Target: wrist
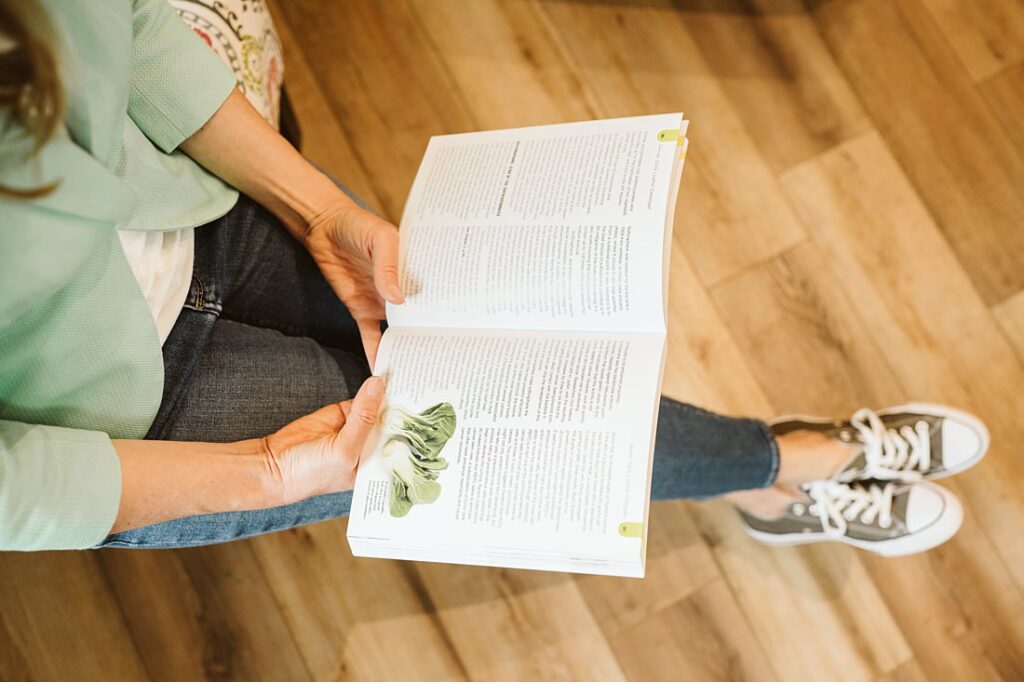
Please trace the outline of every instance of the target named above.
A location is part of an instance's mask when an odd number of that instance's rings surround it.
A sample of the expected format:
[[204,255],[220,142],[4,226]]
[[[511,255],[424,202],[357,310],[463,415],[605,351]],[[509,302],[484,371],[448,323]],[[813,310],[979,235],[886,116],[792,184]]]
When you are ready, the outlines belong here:
[[244,503],[250,505],[242,508],[253,509],[262,509],[284,505],[288,503],[286,492],[280,468],[267,443],[266,438],[255,438],[233,443],[234,456],[244,469],[244,473],[239,476],[240,485],[238,492],[244,499]]
[[308,174],[302,181],[278,188],[279,199],[295,217],[293,224],[285,224],[299,241],[304,242],[311,228],[326,217],[339,211],[357,206],[354,201],[325,175],[310,165]]
[[303,238],[304,243],[308,239],[309,235],[320,226],[331,224],[338,215],[347,212],[364,210],[342,191],[338,189],[336,194],[330,197],[325,197],[323,202],[317,206],[317,210],[306,219]]

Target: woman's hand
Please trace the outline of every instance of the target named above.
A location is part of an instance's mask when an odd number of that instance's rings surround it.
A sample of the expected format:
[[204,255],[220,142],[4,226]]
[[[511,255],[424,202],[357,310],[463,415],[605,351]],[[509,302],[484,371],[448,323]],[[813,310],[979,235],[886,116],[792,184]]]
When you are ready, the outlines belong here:
[[261,446],[267,483],[278,504],[289,504],[312,496],[348,490],[353,487],[357,465],[365,443],[376,421],[384,392],[384,381],[378,377],[371,377],[363,385],[353,400],[328,405],[285,426],[275,433],[262,439]]
[[148,440],[113,440],[121,465],[122,491],[119,510],[110,532],[114,533],[192,515],[268,508],[298,501],[316,495],[352,489],[361,452],[376,420],[384,392],[384,380],[373,376],[365,382],[353,400],[330,405],[294,421],[268,437],[227,443],[184,442]]
[[399,236],[395,226],[352,202],[346,195],[330,204],[311,219],[303,237],[304,243],[328,282],[356,320],[370,366],[373,367],[381,336],[380,323],[385,317],[385,300],[399,305],[404,299],[399,283],[398,272]]
[[308,162],[272,127],[256,111],[241,92],[235,90],[204,126],[181,144],[182,150],[213,173],[247,194],[274,213],[290,233],[304,243],[330,284],[357,321],[367,356],[372,368],[381,335],[379,324],[384,318],[384,300],[397,304],[404,302],[398,279],[398,232],[393,225],[358,206],[325,175]]

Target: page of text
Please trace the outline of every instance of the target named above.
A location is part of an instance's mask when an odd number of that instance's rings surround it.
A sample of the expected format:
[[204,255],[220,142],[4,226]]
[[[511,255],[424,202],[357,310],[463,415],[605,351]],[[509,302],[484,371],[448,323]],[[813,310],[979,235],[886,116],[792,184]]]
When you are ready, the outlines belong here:
[[660,334],[613,334],[390,328],[380,348],[376,371],[388,377],[385,412],[359,468],[348,536],[406,548],[545,553],[551,556],[637,559],[641,548],[641,535],[623,535],[622,523],[640,529],[645,521],[650,457],[664,339]]
[[673,172],[681,113],[436,137],[431,140],[412,188],[402,220],[401,277],[407,303],[387,308],[392,325],[415,326],[644,331],[663,331],[663,251],[666,208],[678,178]]

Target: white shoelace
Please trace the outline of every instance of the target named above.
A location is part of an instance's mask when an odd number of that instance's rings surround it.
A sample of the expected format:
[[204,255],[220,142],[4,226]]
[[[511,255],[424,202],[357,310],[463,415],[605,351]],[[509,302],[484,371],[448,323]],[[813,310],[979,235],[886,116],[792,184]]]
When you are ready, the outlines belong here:
[[884,480],[899,480],[908,481],[919,480],[924,472],[928,471],[931,465],[930,425],[924,420],[918,420],[912,429],[909,425],[904,425],[897,430],[887,429],[878,415],[868,408],[862,408],[855,413],[851,419],[851,424],[859,434],[864,448],[866,466],[863,477]]
[[[814,481],[804,487],[813,503],[806,508],[807,512],[816,515],[821,523],[825,534],[834,537],[842,537],[847,531],[849,522],[858,519],[865,524],[871,524],[876,521],[881,528],[886,529],[892,526],[892,503],[895,486],[893,482],[864,484],[860,483],[851,484],[830,480]],[[793,511],[798,515],[802,515],[804,509],[797,507]]]

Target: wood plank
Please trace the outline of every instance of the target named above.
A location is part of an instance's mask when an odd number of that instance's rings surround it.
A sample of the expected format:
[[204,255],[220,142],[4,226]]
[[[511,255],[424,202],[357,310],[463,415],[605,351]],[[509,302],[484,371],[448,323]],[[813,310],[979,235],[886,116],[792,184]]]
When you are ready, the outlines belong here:
[[547,2],[542,5],[553,31],[583,81],[601,116],[625,116],[668,111],[684,111],[693,122],[685,174],[686,204],[677,215],[676,232],[684,241],[703,283],[715,283],[785,249],[803,238],[803,230],[787,203],[781,200],[774,177],[714,73],[682,23],[679,13],[665,0],[645,5],[634,3],[599,3]]
[[1024,230],[1019,229],[1024,222],[1024,160],[979,93],[925,9],[915,0],[892,2],[886,0],[816,2],[814,15],[827,44],[879,129],[987,303],[996,303],[1024,287]]
[[978,82],[990,77],[1007,67],[1024,61],[1024,6],[1017,0],[923,0],[928,9],[947,39],[952,45],[973,79]]
[[328,12],[316,2],[278,2],[276,14],[300,40],[307,63],[315,66],[314,74],[324,97],[378,193],[384,214],[397,221],[430,135],[464,131],[478,128],[407,4],[393,0],[388,2],[355,2],[335,3]]
[[801,0],[755,0],[739,3],[724,3],[720,0],[677,0],[675,4],[690,35],[727,95],[761,153],[773,170],[778,171],[807,159],[854,134],[866,130],[870,124],[858,100],[833,60]]
[[[886,405],[901,393],[887,360],[873,344],[864,342],[850,304],[841,288],[832,286],[832,277],[815,246],[808,242],[713,289],[714,298],[748,357],[759,358],[755,372],[779,412],[828,415],[845,413],[851,409],[849,396],[858,396],[864,404]],[[762,348],[786,349],[786,353],[765,353]]]
[[1019,152],[1024,153],[1024,87],[1024,64],[1009,70],[986,82],[980,88],[996,115],[1001,121],[1007,134],[1016,144]]
[[716,580],[684,599],[675,603],[630,627],[612,639],[612,644],[630,680],[736,680],[765,681],[778,679],[773,673],[766,655],[757,645],[752,631],[726,584],[720,580]]
[[435,608],[411,579],[408,562],[353,558],[345,538],[345,520],[325,522],[253,539],[253,550],[314,679],[390,680],[446,680],[466,678],[464,668],[437,616]]
[[719,500],[695,505],[694,511],[701,531],[712,548],[744,613],[761,643],[778,678],[784,680],[868,680],[901,664],[911,657],[910,649],[886,602],[863,566],[862,559],[853,549],[835,546],[819,546],[804,548],[772,548],[755,543],[744,532],[739,518],[729,505]]
[[28,554],[11,552],[0,554],[0,679],[52,680],[151,679],[120,611],[92,552],[44,552]]
[[994,308],[993,313],[1010,341],[1014,346],[1019,358],[1024,362],[1024,290]]
[[419,22],[459,90],[461,98],[482,128],[493,129],[592,119],[596,117],[579,79],[564,59],[535,4],[503,0],[478,0],[468,3],[457,0],[411,0]]
[[423,563],[415,567],[437,611],[472,679],[492,680],[553,679],[623,680],[624,676],[614,655],[570,575],[563,574]]
[[641,622],[719,578],[719,571],[713,557],[704,544],[687,511],[685,501],[664,501],[652,504],[650,511],[646,577],[642,580],[628,580],[599,576],[577,576],[578,586],[596,621],[607,639],[614,644],[620,632]]
[[[813,225],[816,245],[822,252],[816,261],[828,263],[836,275],[821,285],[846,290],[854,304],[842,315],[859,333],[853,338],[884,356],[903,395],[893,397],[943,401],[981,413],[993,434],[993,445],[985,462],[947,484],[964,496],[969,516],[958,538],[928,555],[891,562],[872,559],[868,566],[922,666],[932,676],[952,671],[996,679],[1024,666],[1024,635],[1022,581],[1024,504],[1017,493],[1024,478],[1024,469],[1008,444],[1024,438],[1018,410],[1018,388],[1024,380],[1022,368],[901,169],[878,134],[866,134],[784,174],[783,183],[807,225]],[[789,377],[771,369],[777,365],[756,363],[764,385],[775,386]],[[747,352],[765,357],[788,353],[785,345],[751,344]],[[866,400],[860,394],[846,394],[850,409]],[[823,370],[816,382],[832,382],[831,376]],[[988,657],[980,668],[976,662],[982,651]],[[922,598],[907,599],[907,590],[915,591]],[[794,306],[793,317],[800,317],[802,306]],[[898,563],[908,563],[900,572],[892,570]],[[803,267],[818,267],[809,260]]]
[[239,542],[185,550],[109,550],[102,552],[101,563],[128,623],[128,627],[154,680],[212,679],[293,680],[310,679],[310,675],[247,542]]
[[878,678],[875,682],[929,682],[929,678],[925,674],[919,663],[915,659],[911,659],[896,669]]

